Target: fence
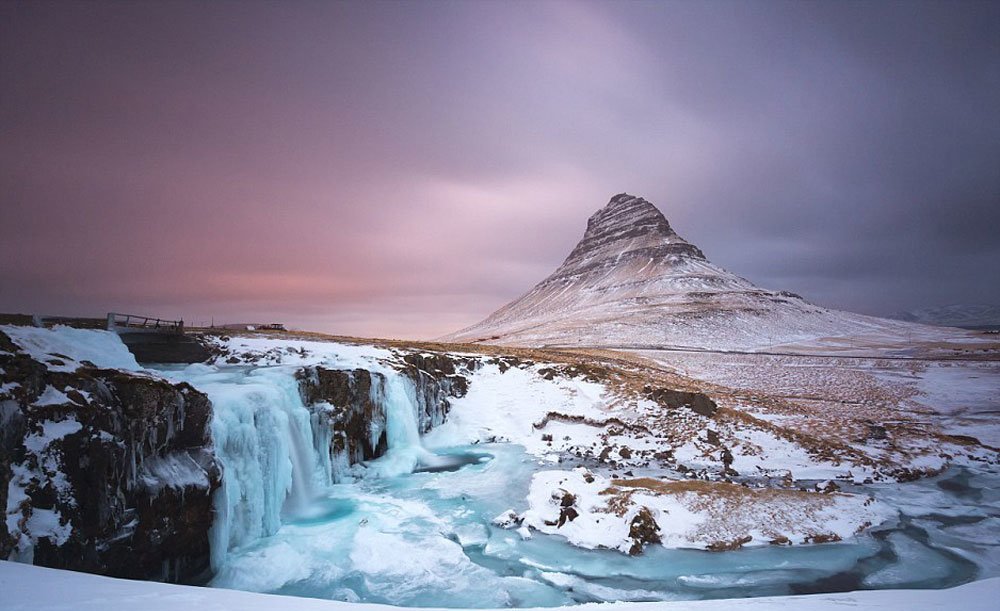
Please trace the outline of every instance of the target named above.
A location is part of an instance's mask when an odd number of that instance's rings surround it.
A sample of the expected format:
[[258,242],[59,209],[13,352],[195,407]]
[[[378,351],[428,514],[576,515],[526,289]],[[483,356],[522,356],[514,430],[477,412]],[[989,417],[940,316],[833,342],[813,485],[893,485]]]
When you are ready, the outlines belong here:
[[118,313],[109,313],[107,317],[107,329],[118,332],[140,332],[173,333],[184,334],[184,320],[165,320],[147,316]]

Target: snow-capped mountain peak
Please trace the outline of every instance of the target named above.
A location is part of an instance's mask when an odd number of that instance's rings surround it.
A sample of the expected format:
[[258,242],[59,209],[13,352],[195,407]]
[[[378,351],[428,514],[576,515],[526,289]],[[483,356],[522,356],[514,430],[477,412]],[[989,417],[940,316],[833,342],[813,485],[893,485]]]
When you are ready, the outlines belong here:
[[680,237],[658,208],[643,198],[621,192],[590,217],[584,235],[562,264],[531,290],[477,324],[442,338],[447,341],[478,342],[533,346],[689,346],[732,349],[754,348],[816,337],[887,329],[900,323],[816,307],[793,293],[766,290],[711,263],[699,248]]

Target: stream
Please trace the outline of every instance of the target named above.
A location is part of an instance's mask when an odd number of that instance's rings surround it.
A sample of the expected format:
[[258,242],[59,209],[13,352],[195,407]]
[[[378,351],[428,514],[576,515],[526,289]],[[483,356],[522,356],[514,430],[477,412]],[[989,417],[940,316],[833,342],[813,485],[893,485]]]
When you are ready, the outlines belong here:
[[996,467],[954,467],[939,476],[905,484],[844,485],[844,491],[871,494],[900,510],[900,517],[843,542],[818,545],[751,547],[727,553],[650,546],[642,556],[630,557],[616,551],[580,549],[557,536],[532,532],[530,539],[490,523],[505,510],[523,511],[532,473],[548,467],[516,445],[499,443],[452,447],[425,447],[418,433],[410,382],[389,369],[381,392],[386,404],[388,455],[352,470],[328,462],[329,435],[314,430],[290,367],[198,367],[159,367],[159,372],[176,381],[186,381],[209,395],[215,407],[213,430],[225,480],[214,501],[218,517],[212,533],[214,577],[209,586],[307,597],[411,606],[460,607],[551,606],[610,600],[649,601],[741,597],[888,588],[944,588],[1000,573],[1000,473]]

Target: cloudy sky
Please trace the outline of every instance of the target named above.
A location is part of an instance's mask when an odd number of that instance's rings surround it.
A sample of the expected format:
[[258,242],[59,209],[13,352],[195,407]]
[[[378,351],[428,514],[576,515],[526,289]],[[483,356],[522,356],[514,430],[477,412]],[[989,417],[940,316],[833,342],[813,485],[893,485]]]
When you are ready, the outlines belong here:
[[369,336],[433,337],[477,321],[551,272],[581,237],[588,216],[621,191],[643,196],[657,205],[680,234],[703,249],[711,260],[767,288],[793,290],[820,304],[875,314],[946,303],[1000,303],[1000,2],[747,2],[616,2],[244,3],[0,3],[0,311],[99,315],[111,309],[201,320],[274,320],[305,328]]

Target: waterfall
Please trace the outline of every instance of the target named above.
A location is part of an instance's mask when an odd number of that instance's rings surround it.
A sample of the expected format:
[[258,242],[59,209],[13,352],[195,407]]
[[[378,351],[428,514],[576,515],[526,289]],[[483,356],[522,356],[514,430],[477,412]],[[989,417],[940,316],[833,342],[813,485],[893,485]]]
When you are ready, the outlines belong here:
[[372,383],[373,401],[383,406],[386,416],[386,434],[388,449],[385,456],[368,464],[367,473],[382,477],[392,477],[412,472],[417,466],[428,461],[432,455],[423,448],[419,432],[416,388],[410,379],[396,371],[385,371],[384,382]]
[[[277,533],[283,516],[306,515],[311,504],[348,466],[331,460],[330,445],[333,436],[328,425],[304,405],[293,368],[271,367],[229,374],[220,383],[218,374],[200,384],[196,378],[189,381],[209,395],[213,404],[212,430],[216,453],[223,467],[223,483],[213,500],[216,515],[211,532],[212,568],[217,570],[222,566],[230,550]],[[373,446],[385,432],[388,449],[385,456],[366,464],[365,475],[389,477],[410,473],[419,465],[433,463],[433,456],[423,448],[419,435],[417,391],[411,379],[393,370],[384,370],[381,376],[372,376],[371,400],[385,412],[385,428],[374,426],[369,433]]]
[[216,516],[211,530],[212,566],[216,569],[222,564],[229,550],[275,533],[281,525],[282,512],[293,515],[304,510],[318,494],[321,474],[331,468],[314,449],[310,412],[303,404],[293,372],[283,369],[258,369],[235,377],[228,383],[210,383],[201,386],[214,403],[212,429],[216,453],[223,467],[223,483],[213,500]]

